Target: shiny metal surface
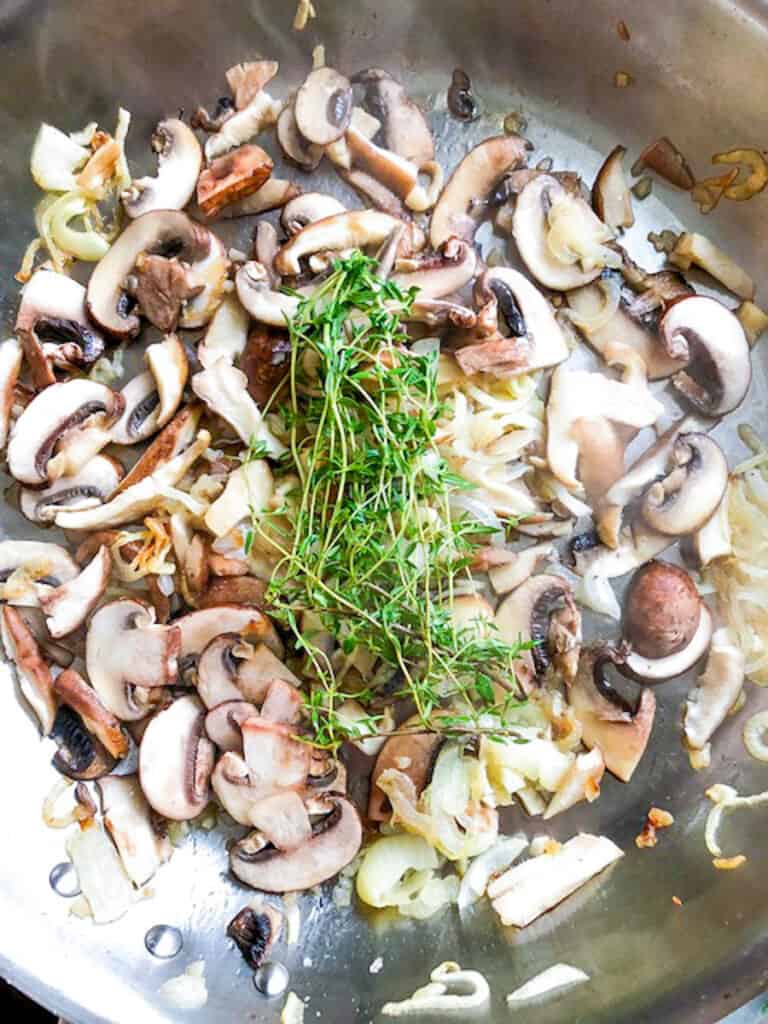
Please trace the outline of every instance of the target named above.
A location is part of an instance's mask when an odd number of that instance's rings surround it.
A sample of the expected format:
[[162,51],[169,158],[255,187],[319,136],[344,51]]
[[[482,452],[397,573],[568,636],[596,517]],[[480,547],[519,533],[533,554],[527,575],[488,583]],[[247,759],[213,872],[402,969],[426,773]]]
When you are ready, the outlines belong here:
[[[41,119],[72,129],[94,118],[110,126],[121,102],[134,113],[128,151],[138,171],[149,165],[149,130],[162,115],[211,101],[223,91],[223,70],[236,61],[262,55],[280,59],[279,96],[301,80],[316,42],[324,42],[329,61],[348,72],[378,63],[404,79],[412,91],[435,102],[434,126],[445,124],[444,94],[455,64],[469,71],[485,117],[480,125],[453,127],[440,148],[446,166],[513,109],[523,109],[537,153],[592,178],[604,154],[619,140],[634,153],[659,134],[670,135],[703,176],[712,152],[738,145],[764,145],[768,12],[763,4],[698,0],[572,3],[567,0],[409,0],[405,2],[314,0],[320,15],[303,34],[290,32],[294,2],[153,0],[134,3],[0,0],[0,323],[12,324],[18,290],[12,276],[32,229],[35,191],[27,170],[30,144]],[[490,1021],[509,1020],[503,996],[546,966],[562,960],[586,970],[592,981],[525,1014],[535,1024],[661,1021],[710,1024],[766,986],[768,979],[768,888],[764,882],[768,837],[761,811],[728,819],[728,843],[749,853],[744,869],[728,873],[714,871],[703,843],[704,790],[716,779],[750,793],[768,787],[768,769],[748,761],[739,735],[745,715],[768,705],[768,695],[750,686],[746,708],[728,720],[717,737],[711,770],[694,775],[679,744],[678,715],[687,680],[658,688],[660,708],[652,746],[630,787],[608,779],[600,801],[556,818],[548,832],[563,839],[582,829],[610,834],[628,853],[613,869],[521,933],[502,929],[486,904],[461,921],[452,911],[420,924],[336,908],[328,895],[301,897],[300,943],[273,951],[290,971],[290,988],[309,1001],[306,1018],[342,1023],[373,1020],[384,1000],[408,996],[442,959],[483,970],[494,992]],[[40,804],[55,777],[48,750],[4,677],[0,685],[0,767],[5,815],[0,853],[0,971],[16,985],[72,1022],[277,1021],[282,1000],[266,1000],[251,982],[251,974],[224,934],[226,923],[251,896],[227,877],[224,836],[195,832],[152,881],[153,898],[141,900],[120,923],[98,927],[70,916],[70,904],[48,885],[49,872],[64,856],[64,834],[42,826]],[[755,275],[761,292],[768,251],[768,196],[701,218],[687,195],[656,185],[652,197],[637,206],[632,252],[653,267],[659,259],[643,240],[647,232],[683,222],[716,238]],[[204,958],[209,1004],[195,1015],[170,1008],[157,993],[163,981]],[[677,821],[653,850],[636,851],[633,841],[651,804],[669,808]],[[184,952],[170,962],[146,952],[144,935],[158,921],[180,928]],[[764,431],[767,389],[764,356],[758,349],[748,417]],[[2,511],[3,530],[12,535],[30,534],[14,511]],[[515,811],[506,824],[534,835],[546,829]],[[631,72],[635,84],[622,91],[612,86],[616,70]],[[735,453],[735,419],[716,435]],[[619,19],[630,28],[628,44],[616,32]],[[234,226],[234,240],[246,241],[248,227]],[[367,969],[376,957],[384,959],[380,974]]]

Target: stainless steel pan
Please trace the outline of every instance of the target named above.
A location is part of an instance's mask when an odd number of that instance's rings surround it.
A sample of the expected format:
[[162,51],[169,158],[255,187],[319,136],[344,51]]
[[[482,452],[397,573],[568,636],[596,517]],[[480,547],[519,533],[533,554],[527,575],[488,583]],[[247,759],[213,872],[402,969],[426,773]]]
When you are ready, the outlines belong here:
[[[736,145],[763,145],[768,95],[768,6],[755,0],[734,3],[700,0],[571,3],[566,0],[354,0],[315,0],[320,16],[303,34],[290,32],[294,1],[218,0],[214,5],[177,0],[2,1],[0,9],[0,317],[11,326],[18,292],[13,277],[23,246],[33,233],[32,208],[37,195],[28,174],[29,147],[41,119],[73,129],[94,118],[109,126],[120,102],[134,112],[130,151],[141,170],[145,141],[159,116],[219,96],[225,67],[258,54],[280,59],[284,90],[304,75],[313,45],[324,42],[330,62],[349,72],[368,65],[384,65],[424,99],[436,99],[435,129],[445,122],[444,92],[455,64],[469,71],[486,117],[480,127],[451,126],[441,151],[447,165],[512,109],[523,109],[537,151],[592,178],[602,156],[619,140],[634,152],[657,135],[668,134],[703,174],[710,154]],[[704,789],[715,779],[749,792],[767,788],[768,770],[748,761],[739,736],[744,713],[731,718],[718,736],[711,770],[695,775],[680,748],[676,716],[687,681],[659,689],[661,707],[652,747],[629,788],[609,780],[598,803],[556,819],[552,831],[563,838],[581,829],[609,833],[629,854],[614,870],[521,933],[503,931],[485,906],[462,925],[450,911],[424,924],[365,919],[324,899],[302,898],[301,942],[281,949],[295,992],[310,997],[307,1018],[341,1023],[372,1020],[385,999],[403,997],[425,981],[431,967],[448,958],[484,970],[494,993],[492,1020],[510,1019],[502,997],[543,967],[562,959],[586,969],[593,981],[527,1015],[537,1022],[588,1021],[593,1024],[658,1020],[703,1024],[717,1020],[764,987],[768,978],[768,887],[765,881],[768,832],[759,812],[729,821],[736,845],[750,856],[743,870],[715,873],[703,844]],[[204,958],[210,997],[196,1018],[207,1022],[277,1020],[280,1003],[262,998],[224,936],[224,923],[249,897],[227,878],[223,838],[198,834],[154,880],[155,895],[113,926],[96,927],[68,916],[68,905],[48,885],[49,870],[63,858],[63,837],[41,825],[40,804],[54,777],[31,722],[21,712],[9,683],[0,692],[0,772],[3,814],[0,850],[0,971],[28,994],[72,1020],[159,1023],[196,1017],[164,1006],[156,990],[191,959]],[[687,195],[659,186],[639,209],[637,256],[652,259],[642,240],[650,228],[700,224],[760,279],[768,254],[768,199],[765,195],[702,220]],[[159,921],[180,926],[185,950],[174,962],[155,961],[144,949],[144,932]],[[677,820],[655,850],[636,852],[633,839],[653,803],[669,807]],[[767,388],[761,350],[746,416],[764,431]],[[24,531],[17,515],[1,512],[6,533]],[[618,69],[634,77],[627,90],[612,85]],[[749,690],[750,711],[768,703],[759,690]],[[717,435],[735,452],[733,424]],[[629,43],[616,33],[619,19],[630,27]],[[380,955],[384,969],[372,975],[367,968]]]

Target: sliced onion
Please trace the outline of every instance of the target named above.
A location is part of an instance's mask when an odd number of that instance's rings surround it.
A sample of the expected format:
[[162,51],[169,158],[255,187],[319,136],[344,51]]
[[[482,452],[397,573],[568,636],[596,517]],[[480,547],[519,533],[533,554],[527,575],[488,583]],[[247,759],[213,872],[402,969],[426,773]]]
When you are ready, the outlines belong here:
[[33,145],[30,161],[30,170],[35,183],[44,191],[68,192],[76,187],[74,172],[84,165],[90,154],[90,150],[53,126],[43,123],[40,128]]
[[619,307],[621,291],[621,284],[618,277],[612,274],[609,278],[602,279],[597,282],[606,299],[601,307],[593,316],[585,316],[579,313],[574,309],[569,307],[564,310],[570,320],[578,327],[588,332],[595,332],[606,326],[615,315]]
[[41,217],[42,237],[51,240],[58,249],[75,258],[90,262],[95,262],[101,259],[109,249],[110,245],[106,238],[94,230],[75,230],[69,226],[70,221],[91,212],[92,207],[88,200],[75,191],[62,196],[47,208]]
[[505,535],[502,523],[498,516],[490,506],[481,501],[466,494],[452,494],[449,498],[449,504],[452,510],[459,513],[465,513],[473,519],[489,528],[490,541],[493,546],[502,547],[505,542]]
[[112,922],[122,917],[134,902],[134,890],[115,848],[100,823],[93,823],[83,829],[79,829],[66,843],[67,852],[76,870],[82,891],[89,903],[96,924]]
[[475,903],[482,897],[491,878],[509,867],[525,849],[528,844],[525,835],[519,834],[514,836],[501,838],[497,843],[484,853],[473,859],[461,882],[458,899],[458,906],[460,911]]
[[705,840],[707,848],[712,857],[718,858],[722,857],[722,852],[717,839],[717,833],[723,815],[725,811],[741,807],[753,807],[768,804],[768,790],[745,797],[740,796],[734,788],[723,784],[715,784],[706,791],[706,796],[716,804],[710,812],[705,827]]
[[463,970],[457,963],[446,962],[434,969],[430,976],[430,983],[417,990],[412,997],[401,1002],[384,1004],[381,1013],[385,1016],[400,1017],[418,1015],[426,1013],[465,1013],[487,1009],[490,999],[490,988],[484,976],[479,971]]
[[359,897],[368,905],[378,908],[398,905],[416,897],[439,864],[437,853],[426,840],[418,836],[403,834],[394,834],[377,839],[365,853],[356,878],[356,886]]
[[768,709],[751,716],[746,722],[743,729],[743,735],[744,743],[750,755],[760,762],[768,763]]
[[457,902],[459,887],[459,881],[455,874],[441,878],[432,876],[427,879],[414,899],[398,904],[397,909],[402,916],[418,920],[426,920],[445,907]]
[[591,980],[584,971],[564,963],[558,963],[542,971],[512,993],[506,997],[507,1004],[512,1006],[520,1002],[536,998],[558,989]]
[[621,620],[621,609],[610,582],[607,578],[592,572],[586,572],[576,585],[575,592],[576,599],[579,603],[596,612],[617,621]]

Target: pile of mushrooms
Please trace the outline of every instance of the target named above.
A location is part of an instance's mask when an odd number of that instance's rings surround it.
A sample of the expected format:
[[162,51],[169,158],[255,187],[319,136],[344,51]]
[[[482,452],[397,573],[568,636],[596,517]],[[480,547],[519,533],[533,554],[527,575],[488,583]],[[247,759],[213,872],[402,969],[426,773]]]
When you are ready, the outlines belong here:
[[[424,112],[386,70],[370,68],[348,77],[330,66],[316,66],[285,100],[273,97],[276,61],[239,64],[226,72],[231,94],[210,113],[161,120],[152,138],[158,172],[135,180],[122,196],[126,225],[83,286],[43,264],[22,289],[13,338],[0,345],[0,435],[22,515],[41,529],[37,541],[0,541],[1,638],[27,701],[56,750],[53,765],[70,779],[99,782],[105,822],[136,887],[168,856],[162,822],[195,820],[212,800],[246,831],[230,850],[231,872],[250,887],[272,892],[308,889],[334,876],[358,854],[366,822],[385,823],[392,812],[375,779],[394,765],[406,771],[417,794],[426,787],[442,740],[415,728],[362,751],[373,774],[369,803],[359,809],[347,794],[343,762],[310,746],[298,659],[270,619],[264,596],[272,564],[268,550],[243,551],[245,520],[277,505],[271,465],[285,450],[263,410],[284,382],[292,354],[286,322],[339,256],[356,249],[378,255],[380,274],[417,293],[408,328],[414,338],[436,335],[465,377],[487,380],[549,371],[544,441],[526,449],[521,483],[538,513],[510,528],[515,544],[493,542],[478,555],[477,574],[488,582],[483,594],[457,599],[455,614],[492,621],[506,641],[523,644],[513,688],[537,702],[560,690],[600,766],[628,783],[646,747],[655,717],[654,685],[710,658],[686,711],[685,736],[691,747],[704,747],[738,694],[744,667],[715,626],[688,573],[656,558],[680,539],[700,566],[728,548],[722,537],[728,466],[710,429],[744,400],[751,378],[749,348],[740,322],[724,303],[698,295],[676,272],[647,273],[627,258],[618,239],[634,220],[618,148],[609,156],[590,194],[573,173],[528,168],[530,143],[515,135],[492,136],[470,150],[452,170],[441,166]],[[620,617],[610,581],[633,572],[619,638],[583,649],[580,604]],[[90,370],[117,345],[143,346],[143,369],[117,388],[102,383]],[[245,914],[231,925],[236,941],[258,960],[279,930],[279,922]],[[474,236],[484,218],[515,249],[526,272],[484,262]],[[218,220],[257,217],[252,251],[229,254],[217,234]],[[346,201],[316,191],[307,175],[326,160],[348,188]],[[566,321],[579,329],[601,365],[573,367]],[[557,564],[557,537],[571,538],[577,581]],[[659,438],[627,467],[626,449],[649,427]],[[274,160],[262,143],[297,169],[289,181],[273,177]],[[231,453],[262,441],[268,457],[243,463]],[[688,413],[661,432],[670,394]],[[588,513],[595,528],[575,536],[575,519]],[[65,533],[50,541],[41,530],[53,526]],[[619,690],[608,680],[608,670],[625,678]]]

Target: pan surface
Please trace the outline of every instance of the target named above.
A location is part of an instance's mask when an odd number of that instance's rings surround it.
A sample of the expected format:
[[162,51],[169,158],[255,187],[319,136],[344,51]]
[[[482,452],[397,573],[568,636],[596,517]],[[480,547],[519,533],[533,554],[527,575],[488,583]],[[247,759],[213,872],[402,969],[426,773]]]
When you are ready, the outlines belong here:
[[[455,65],[466,68],[483,107],[482,123],[448,128],[439,155],[451,167],[472,141],[498,130],[510,110],[523,110],[538,159],[547,155],[591,181],[604,155],[619,141],[634,155],[651,139],[668,134],[704,177],[713,151],[761,144],[767,100],[768,11],[764,4],[684,0],[670,3],[464,0],[315,0],[318,16],[302,34],[290,31],[293,1],[219,0],[213,5],[177,0],[90,3],[74,0],[0,0],[0,321],[9,335],[19,291],[13,279],[23,248],[34,233],[32,210],[38,196],[27,170],[30,147],[40,120],[72,130],[94,119],[109,128],[121,103],[134,114],[128,149],[135,171],[149,169],[148,135],[159,117],[215,99],[224,90],[223,71],[237,61],[265,55],[281,61],[278,95],[285,95],[306,73],[314,44],[325,43],[328,61],[348,73],[373,64],[385,67],[430,105],[436,135],[446,123],[445,90]],[[630,787],[608,779],[601,800],[556,818],[547,831],[562,840],[582,830],[610,835],[628,854],[615,868],[521,933],[501,929],[487,905],[461,923],[452,910],[423,923],[370,919],[335,905],[329,895],[299,898],[302,923],[299,942],[278,952],[291,973],[290,988],[309,1001],[306,1018],[342,1023],[374,1020],[384,1000],[408,996],[443,959],[484,971],[494,995],[490,1020],[509,1020],[503,996],[546,966],[562,960],[586,970],[592,982],[525,1015],[530,1021],[605,1024],[658,1020],[700,1024],[717,1021],[768,984],[768,888],[765,883],[768,833],[758,811],[729,819],[729,839],[749,857],[739,872],[715,872],[704,845],[705,789],[716,780],[748,793],[768,788],[768,769],[749,760],[740,741],[744,716],[768,705],[768,696],[750,685],[746,709],[728,719],[716,739],[711,769],[693,774],[679,743],[678,712],[690,681],[681,679],[658,690],[660,709],[651,747]],[[4,812],[0,848],[0,972],[40,1002],[74,1022],[277,1021],[282,1001],[262,998],[224,934],[225,924],[251,896],[226,877],[225,838],[216,834],[193,834],[151,883],[154,894],[113,925],[98,927],[70,916],[68,903],[49,888],[48,872],[64,858],[64,835],[43,826],[39,809],[55,777],[33,724],[20,709],[11,682],[0,682],[0,774]],[[689,197],[657,183],[652,197],[637,206],[631,253],[653,268],[660,259],[644,241],[647,231],[684,225],[712,236],[757,278],[759,302],[768,251],[768,198],[764,195],[702,219]],[[170,1008],[157,993],[161,983],[203,958],[210,999],[198,1016]],[[758,348],[750,402],[715,436],[737,458],[736,423],[744,419],[765,431],[766,383],[764,356]],[[158,922],[181,928],[184,951],[173,961],[154,960],[144,949],[144,934]],[[654,850],[636,851],[634,841],[650,805],[669,807],[677,821]],[[17,513],[2,507],[3,535],[32,536]],[[534,836],[546,829],[517,812],[505,824]],[[614,88],[614,73],[621,70],[633,76],[629,89]],[[234,225],[233,241],[247,241],[247,225]],[[622,19],[631,31],[627,42],[616,31]],[[379,974],[368,971],[377,956],[384,962]]]

